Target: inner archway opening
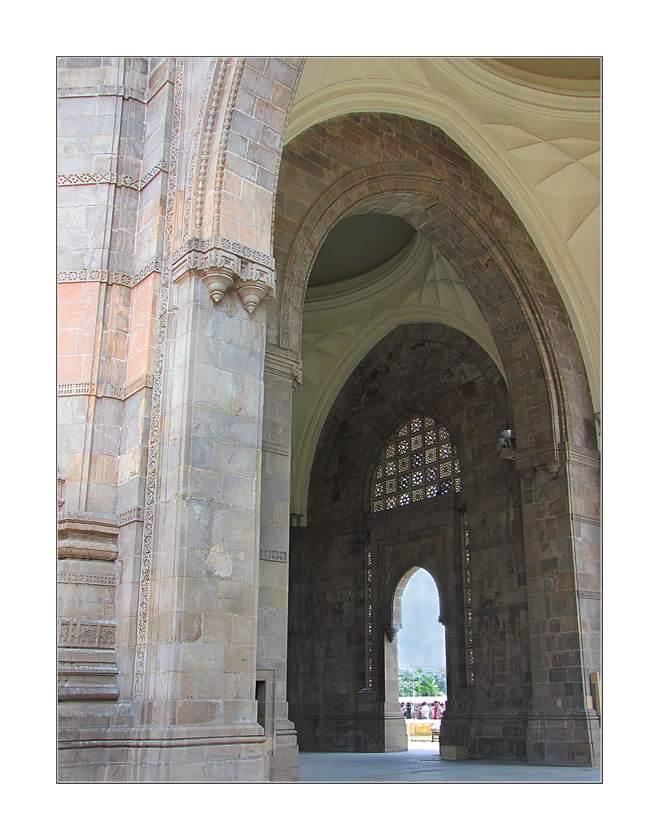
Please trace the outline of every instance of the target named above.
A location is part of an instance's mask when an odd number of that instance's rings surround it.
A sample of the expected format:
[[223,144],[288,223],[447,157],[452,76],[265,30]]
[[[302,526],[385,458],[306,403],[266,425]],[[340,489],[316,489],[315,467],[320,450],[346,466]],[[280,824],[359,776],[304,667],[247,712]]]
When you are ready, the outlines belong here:
[[446,707],[447,695],[447,680],[445,630],[441,620],[441,612],[438,588],[432,575],[423,568],[413,568],[401,581],[402,591],[400,595],[401,627],[397,635],[398,672],[398,702],[402,713],[405,718],[408,749],[438,740],[442,714]]

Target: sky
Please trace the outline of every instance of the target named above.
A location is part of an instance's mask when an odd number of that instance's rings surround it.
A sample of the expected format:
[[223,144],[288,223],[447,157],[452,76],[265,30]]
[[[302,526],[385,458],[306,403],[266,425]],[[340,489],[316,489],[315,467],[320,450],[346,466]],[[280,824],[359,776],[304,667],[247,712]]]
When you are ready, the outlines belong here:
[[435,583],[431,575],[423,569],[419,569],[408,582],[402,597],[402,628],[398,634],[398,665],[446,666],[444,626],[438,623],[439,609],[439,597]]

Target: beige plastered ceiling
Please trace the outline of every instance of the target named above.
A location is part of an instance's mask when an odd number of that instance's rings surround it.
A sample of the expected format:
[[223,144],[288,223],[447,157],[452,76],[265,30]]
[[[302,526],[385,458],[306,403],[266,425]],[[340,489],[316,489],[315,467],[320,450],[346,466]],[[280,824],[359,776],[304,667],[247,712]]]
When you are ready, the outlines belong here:
[[[309,57],[306,62],[297,91],[286,138],[290,139],[318,122],[352,111],[386,111],[400,113],[438,125],[466,150],[502,190],[526,226],[553,274],[577,332],[589,377],[595,408],[599,411],[600,303],[600,101],[598,80],[593,78],[599,58],[443,58]],[[547,74],[557,64],[564,67],[562,76]],[[528,66],[535,66],[538,72],[531,74]]]
[[[600,411],[600,109],[599,58],[514,57],[450,58],[308,57],[296,93],[287,134],[287,141],[318,122],[347,113],[363,111],[400,113],[438,126],[454,139],[488,174],[511,203],[534,240],[553,275],[575,328],[588,374],[595,411]],[[422,237],[415,237],[401,253],[381,268],[360,277],[308,290],[303,323],[304,384],[295,393],[293,431],[296,442],[292,479],[292,511],[304,515],[311,460],[323,422],[342,385],[365,353],[396,324],[413,320],[435,320],[460,328],[478,341],[501,367],[490,333],[472,297],[439,255],[425,248]],[[409,278],[396,274],[404,264]]]

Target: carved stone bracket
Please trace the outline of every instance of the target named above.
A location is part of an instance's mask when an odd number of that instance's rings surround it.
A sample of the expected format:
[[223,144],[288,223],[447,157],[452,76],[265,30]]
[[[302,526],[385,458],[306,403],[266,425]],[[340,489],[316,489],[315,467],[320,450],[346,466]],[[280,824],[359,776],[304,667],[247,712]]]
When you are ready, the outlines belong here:
[[245,268],[243,277],[238,277],[236,281],[236,290],[243,302],[245,308],[249,314],[253,313],[260,302],[265,298],[274,298],[276,293],[274,274],[271,270],[253,263],[248,263]]
[[217,303],[232,289],[236,291],[248,313],[252,314],[263,299],[276,297],[275,275],[272,258],[223,239],[216,241],[193,239],[175,253],[172,269],[172,278],[175,283],[179,283],[189,277],[200,276],[207,287],[212,300]]
[[402,629],[402,625],[396,624],[392,624],[391,626],[385,629],[385,633],[389,641],[392,642],[396,639],[398,632]]
[[467,512],[467,499],[463,493],[456,493],[454,500],[454,506],[457,511],[463,512]]
[[561,462],[557,460],[548,460],[543,463],[524,467],[518,470],[519,473],[527,484],[531,484],[535,479],[537,481],[540,476],[547,476],[552,479],[556,479],[561,466]]
[[218,303],[227,291],[233,287],[238,275],[232,265],[228,264],[217,267],[211,267],[203,270],[201,274],[203,280],[208,289],[211,298],[213,302]]

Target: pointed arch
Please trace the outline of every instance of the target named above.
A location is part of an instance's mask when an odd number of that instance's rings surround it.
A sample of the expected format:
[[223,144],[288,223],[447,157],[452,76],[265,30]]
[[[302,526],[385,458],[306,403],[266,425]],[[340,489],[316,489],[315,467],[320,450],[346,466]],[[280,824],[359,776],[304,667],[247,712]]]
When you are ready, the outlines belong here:
[[[342,218],[353,213],[369,211],[394,212],[423,225],[425,234],[456,269],[475,298],[492,329],[507,377],[514,383],[516,366],[523,357],[528,371],[534,369],[534,378],[543,384],[545,392],[543,426],[542,460],[558,458],[559,445],[570,436],[570,419],[566,411],[564,382],[552,339],[530,284],[501,241],[483,222],[469,205],[467,195],[459,196],[450,181],[449,171],[411,163],[382,163],[350,172],[327,190],[308,212],[289,251],[284,273],[280,306],[280,345],[298,353],[301,345],[302,307],[308,278],[315,256],[331,228]],[[537,394],[531,402],[519,387],[515,400],[521,416],[537,406]],[[532,435],[520,427],[518,437],[533,449],[532,441],[524,441],[525,434]],[[533,434],[538,432],[537,417],[534,411]],[[511,322],[517,325],[513,335]]]

